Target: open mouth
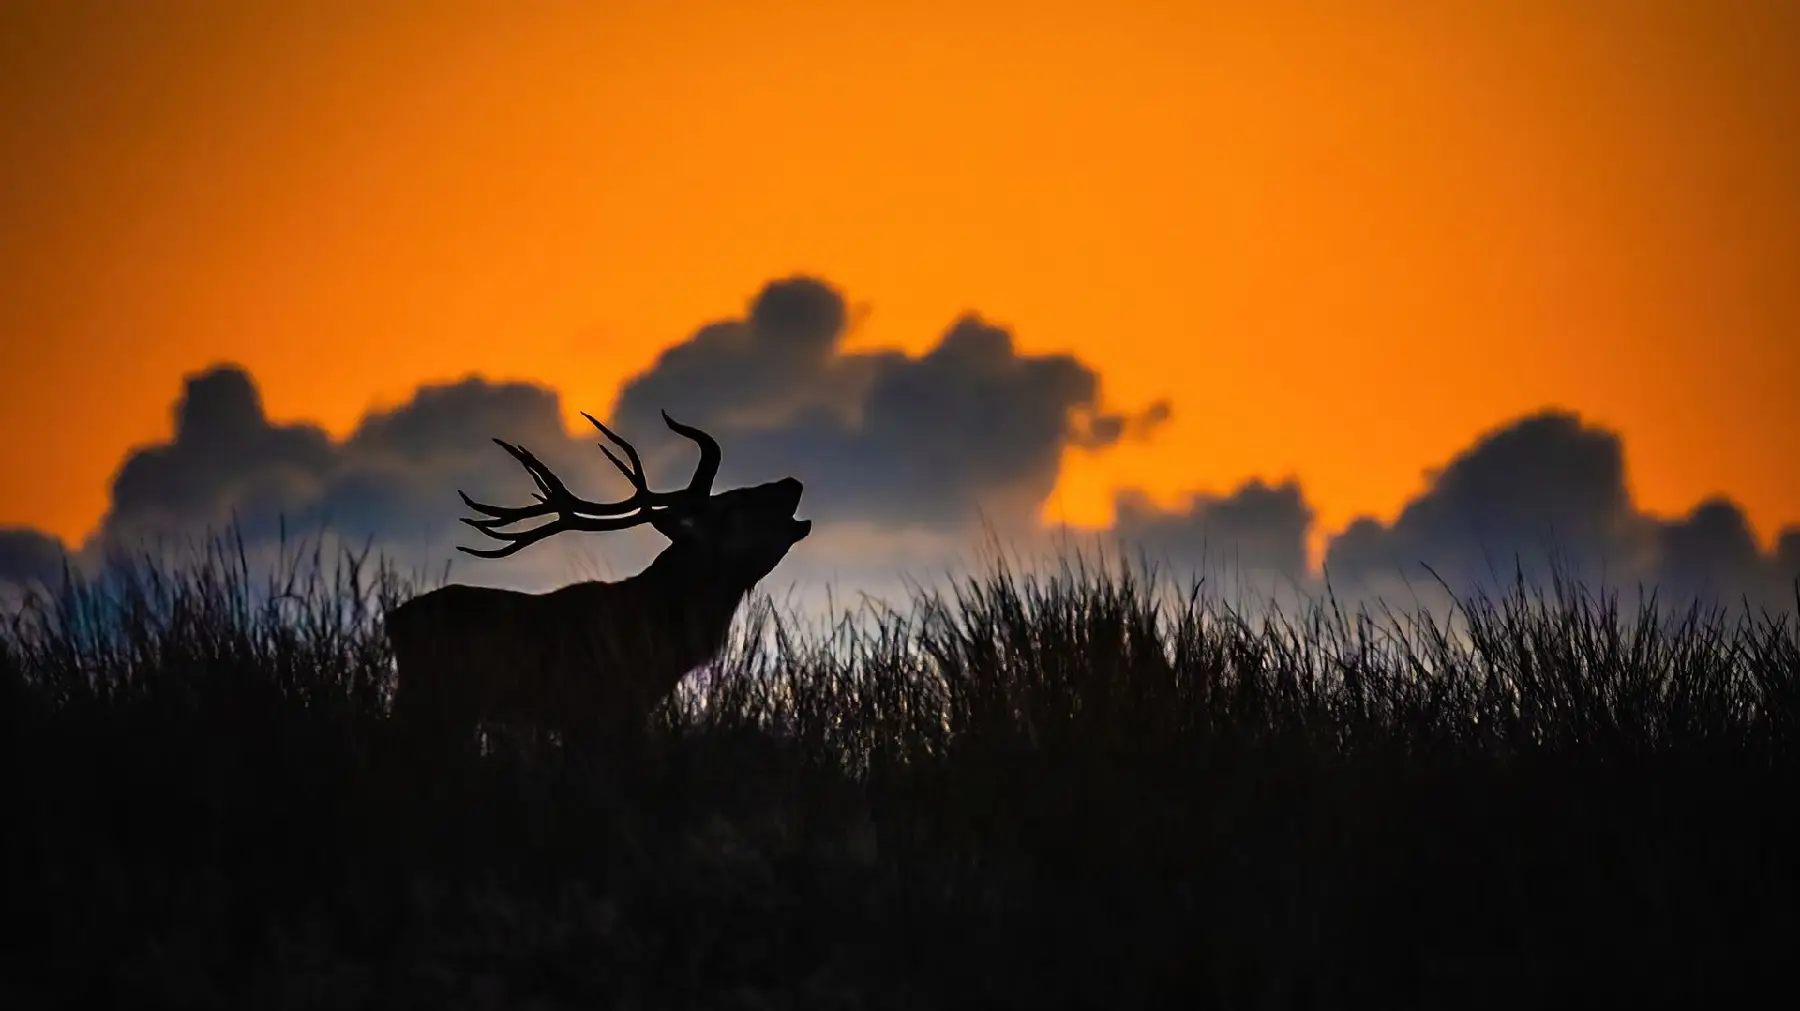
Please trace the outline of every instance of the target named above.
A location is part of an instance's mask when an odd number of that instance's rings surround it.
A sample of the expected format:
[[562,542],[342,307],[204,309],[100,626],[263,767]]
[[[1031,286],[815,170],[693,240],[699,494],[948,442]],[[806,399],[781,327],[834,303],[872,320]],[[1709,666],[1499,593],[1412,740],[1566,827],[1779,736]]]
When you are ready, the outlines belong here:
[[792,478],[788,478],[781,482],[789,493],[785,509],[790,518],[790,533],[796,541],[810,534],[812,524],[810,520],[792,518],[798,509],[804,488],[801,482]]

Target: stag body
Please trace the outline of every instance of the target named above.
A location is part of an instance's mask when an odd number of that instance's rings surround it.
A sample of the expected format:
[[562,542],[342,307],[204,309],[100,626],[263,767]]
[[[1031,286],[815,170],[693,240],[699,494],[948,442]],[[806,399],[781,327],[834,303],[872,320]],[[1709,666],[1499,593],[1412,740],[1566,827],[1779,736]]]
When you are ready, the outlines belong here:
[[[701,463],[687,489],[674,493],[649,492],[636,451],[590,416],[589,420],[628,454],[630,467],[607,452],[638,493],[619,504],[578,500],[529,452],[502,442],[540,486],[539,505],[513,508],[464,501],[491,518],[463,521],[509,544],[495,550],[460,549],[485,558],[506,555],[562,530],[613,530],[648,523],[672,541],[646,570],[618,582],[580,582],[541,595],[466,585],[448,585],[406,602],[386,617],[399,671],[393,716],[402,726],[431,735],[439,745],[466,746],[479,723],[558,732],[565,740],[630,739],[641,730],[646,716],[691,671],[718,657],[740,601],[810,530],[810,521],[793,519],[804,487],[792,478],[710,496],[719,450],[710,436],[665,418],[672,429],[701,444]],[[502,532],[503,527],[548,514],[556,520],[524,532]]]

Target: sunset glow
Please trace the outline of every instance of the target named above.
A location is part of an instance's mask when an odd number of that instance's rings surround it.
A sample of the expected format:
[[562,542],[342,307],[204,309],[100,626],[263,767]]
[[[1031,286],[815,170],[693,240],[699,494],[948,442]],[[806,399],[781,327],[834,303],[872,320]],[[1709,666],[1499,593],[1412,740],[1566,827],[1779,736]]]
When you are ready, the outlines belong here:
[[1100,373],[1105,404],[1129,411],[1168,397],[1174,416],[1147,441],[1068,454],[1047,515],[1087,526],[1107,523],[1114,489],[1141,485],[1162,501],[1295,475],[1319,514],[1314,541],[1365,513],[1389,520],[1434,468],[1485,431],[1542,406],[1562,406],[1623,434],[1633,494],[1648,511],[1674,516],[1716,492],[1740,502],[1764,541],[1800,516],[1800,277],[1800,6],[1788,3],[984,3],[672,2],[600,4],[8,4],[0,15],[0,421],[1,523],[36,526],[76,543],[104,513],[109,478],[130,447],[166,436],[182,375],[224,360],[255,375],[273,418],[315,420],[336,435],[424,383],[475,374],[555,387],[567,412],[606,412],[622,382],[707,321],[739,314],[765,281],[802,272],[826,279],[867,310],[850,345],[925,350],[965,311],[1010,329],[1021,350],[1070,352]]

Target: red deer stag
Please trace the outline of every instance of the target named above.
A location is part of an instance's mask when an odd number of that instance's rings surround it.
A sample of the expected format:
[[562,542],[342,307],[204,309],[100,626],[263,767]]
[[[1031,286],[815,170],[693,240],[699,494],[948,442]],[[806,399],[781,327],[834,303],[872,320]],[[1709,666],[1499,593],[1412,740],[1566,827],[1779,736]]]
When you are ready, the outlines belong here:
[[[602,453],[630,480],[635,493],[620,502],[592,502],[575,497],[550,469],[523,447],[494,440],[524,467],[537,486],[536,504],[509,507],[481,504],[460,491],[464,504],[487,517],[462,522],[505,544],[491,549],[458,548],[477,557],[500,558],[562,531],[613,531],[648,524],[671,543],[644,571],[618,582],[582,581],[541,595],[454,583],[413,598],[388,613],[385,626],[398,663],[393,718],[400,729],[425,734],[436,746],[469,747],[479,725],[555,731],[566,741],[630,740],[641,731],[648,713],[691,671],[718,656],[740,600],[811,530],[811,521],[794,518],[804,486],[793,478],[711,494],[722,453],[712,436],[664,416],[669,429],[699,445],[700,460],[686,488],[670,492],[650,491],[637,450],[591,415],[583,415],[628,458],[629,465],[601,444]],[[551,521],[523,530],[502,528],[547,516]]]

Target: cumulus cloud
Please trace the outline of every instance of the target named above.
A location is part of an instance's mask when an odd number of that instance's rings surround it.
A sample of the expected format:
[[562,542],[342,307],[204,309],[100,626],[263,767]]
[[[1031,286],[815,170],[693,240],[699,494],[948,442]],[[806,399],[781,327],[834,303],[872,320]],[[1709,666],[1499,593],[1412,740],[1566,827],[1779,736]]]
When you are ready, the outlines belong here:
[[955,321],[935,346],[918,358],[894,352],[847,352],[840,347],[847,313],[841,294],[819,280],[799,276],[768,284],[743,318],[712,323],[662,355],[651,370],[625,384],[613,416],[655,447],[669,444],[657,414],[662,410],[730,438],[724,473],[746,483],[790,473],[807,483],[809,509],[826,521],[873,521],[896,527],[966,525],[981,516],[1002,529],[1025,530],[1054,485],[1065,448],[1104,449],[1131,435],[1143,435],[1170,416],[1167,402],[1130,414],[1103,407],[1098,373],[1071,355],[1022,355],[1007,330],[969,314]]
[[[174,435],[166,442],[134,448],[114,475],[109,510],[88,546],[90,554],[172,540],[231,525],[253,546],[274,543],[284,530],[304,535],[327,529],[340,541],[375,541],[393,557],[420,566],[451,560],[454,543],[476,544],[480,538],[458,521],[467,512],[455,494],[460,488],[480,500],[522,503],[532,486],[517,464],[491,441],[496,437],[527,445],[574,486],[602,498],[630,490],[590,446],[565,434],[556,392],[534,384],[471,379],[423,386],[404,404],[371,411],[341,443],[310,424],[277,424],[267,417],[253,379],[240,367],[226,363],[189,376],[174,407]],[[504,580],[544,568],[541,558],[485,564],[479,571]],[[641,531],[610,538],[605,548],[625,547],[629,562],[647,559],[649,546]]]
[[1427,489],[1408,503],[1391,526],[1361,517],[1330,542],[1324,564],[1333,581],[1354,585],[1443,580],[1457,591],[1508,582],[1522,574],[1528,583],[1543,586],[1557,570],[1592,584],[1655,586],[1667,600],[1748,596],[1753,602],[1773,601],[1778,588],[1796,572],[1793,543],[1800,531],[1788,531],[1775,555],[1763,555],[1739,506],[1721,498],[1709,499],[1684,518],[1666,522],[1641,512],[1630,499],[1621,438],[1566,411],[1544,411],[1522,418],[1484,435],[1430,478]]
[[1800,574],[1800,560],[1793,549],[1800,543],[1800,530],[1785,531],[1772,554],[1764,556],[1740,507],[1725,498],[1715,497],[1702,503],[1681,519],[1655,524],[1658,551],[1652,583],[1678,600],[1721,598],[1730,601],[1745,597],[1754,605],[1792,605],[1792,583]]
[[1800,527],[1784,529],[1778,539],[1774,557],[1778,576],[1784,573],[1792,573],[1800,579]]
[[26,587],[35,583],[53,587],[60,579],[65,559],[65,547],[58,538],[27,528],[0,528],[0,586]]
[[1615,566],[1633,561],[1635,516],[1626,487],[1622,446],[1616,434],[1584,425],[1573,413],[1546,411],[1512,423],[1481,438],[1430,479],[1428,490],[1407,503],[1391,528],[1366,519],[1358,520],[1330,545],[1325,566],[1332,572],[1354,579],[1388,570],[1421,577],[1426,564],[1451,581],[1499,572],[1511,577],[1516,563],[1531,577],[1546,576],[1553,561],[1586,570],[1610,560]]
[[233,509],[244,508],[253,520],[266,510],[303,501],[315,493],[335,462],[335,449],[326,433],[310,425],[272,426],[265,416],[260,394],[247,372],[225,365],[188,378],[174,409],[174,436],[169,442],[133,449],[113,478],[109,510],[101,527],[107,540],[117,540],[186,526],[213,524],[226,520]]
[[1162,510],[1139,491],[1128,491],[1116,496],[1113,534],[1128,550],[1144,552],[1151,559],[1226,568],[1240,572],[1271,574],[1296,583],[1307,578],[1307,535],[1315,515],[1297,481],[1289,479],[1276,486],[1254,479],[1227,496],[1193,495],[1182,509]]

